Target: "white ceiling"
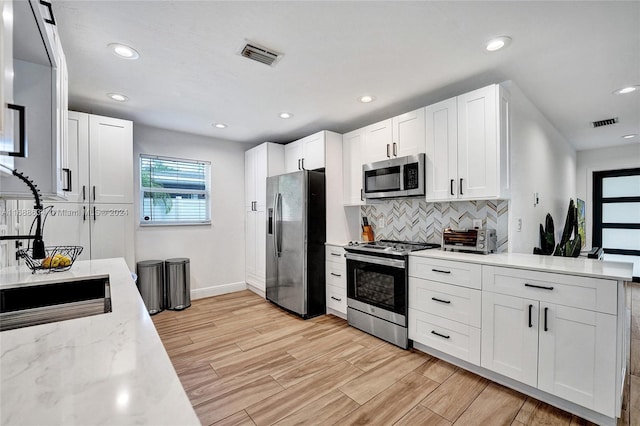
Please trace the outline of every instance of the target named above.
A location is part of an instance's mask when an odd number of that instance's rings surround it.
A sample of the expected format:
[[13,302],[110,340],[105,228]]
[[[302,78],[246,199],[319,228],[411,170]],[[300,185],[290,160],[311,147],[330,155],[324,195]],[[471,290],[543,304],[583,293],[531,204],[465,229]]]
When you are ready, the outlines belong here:
[[[563,2],[513,2],[273,1],[54,1],[54,9],[69,66],[71,108],[130,119],[148,125],[242,142],[286,142],[325,129],[342,133],[491,83],[512,79],[577,150],[640,142],[640,136],[627,141],[620,136],[640,132],[640,91],[627,95],[613,95],[612,91],[630,85],[640,85],[640,1]],[[285,54],[273,68],[244,58],[238,54],[246,38]],[[115,42],[131,45],[141,53],[136,61],[118,59],[106,46]],[[503,51],[488,53],[483,50],[485,40],[501,35],[510,35],[514,41]],[[593,130],[589,122],[619,116],[619,124]],[[131,100],[119,104],[105,97],[108,92],[124,93]],[[378,99],[370,104],[358,103],[357,96],[370,93]],[[286,121],[277,116],[283,110],[295,115]],[[227,129],[212,128],[215,122],[227,123]]]

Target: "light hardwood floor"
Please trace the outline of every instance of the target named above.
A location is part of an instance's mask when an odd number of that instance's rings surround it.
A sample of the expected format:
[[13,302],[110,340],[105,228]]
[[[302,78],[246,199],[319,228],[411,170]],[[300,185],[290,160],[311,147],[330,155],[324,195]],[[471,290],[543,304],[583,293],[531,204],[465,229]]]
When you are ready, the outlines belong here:
[[[357,424],[378,425],[589,425],[586,421],[556,408],[499,385],[416,350],[405,351],[351,327],[342,319],[328,315],[304,321],[281,310],[248,290],[194,301],[189,309],[179,312],[165,311],[152,317],[173,364],[202,424],[229,425]],[[633,357],[630,377],[622,424],[640,425],[640,357]],[[632,352],[640,351],[640,322],[634,314],[632,324]],[[640,310],[640,289],[632,290],[632,303]]]

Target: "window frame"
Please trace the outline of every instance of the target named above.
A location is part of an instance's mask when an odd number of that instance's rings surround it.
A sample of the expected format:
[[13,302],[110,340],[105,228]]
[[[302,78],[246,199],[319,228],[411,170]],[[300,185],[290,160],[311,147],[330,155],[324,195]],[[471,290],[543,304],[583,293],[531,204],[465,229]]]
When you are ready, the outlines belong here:
[[[198,160],[139,153],[139,158],[139,216],[138,220],[141,227],[174,226],[190,226],[211,225],[211,166],[211,162],[204,160]],[[165,193],[176,194],[174,193],[193,194],[203,194],[205,197],[206,214],[207,218],[203,220],[185,220],[163,221],[157,222],[152,220],[150,221],[144,220],[144,196],[145,192]],[[145,160],[158,160],[177,163],[199,164],[205,166],[205,189],[201,190],[166,188],[166,190],[155,188],[144,187],[142,180],[143,176],[142,171],[143,170],[142,163]]]
[[[623,203],[640,202],[640,196],[624,197],[611,197],[607,198],[603,197],[603,179],[613,177],[636,176],[640,176],[640,168],[633,168],[629,169],[624,169],[593,172],[593,196],[594,200],[593,207],[592,247],[602,247],[602,235],[603,229],[640,229],[640,224],[634,223],[603,223],[603,205],[609,203]],[[640,250],[604,248],[604,253],[636,256],[640,256]]]

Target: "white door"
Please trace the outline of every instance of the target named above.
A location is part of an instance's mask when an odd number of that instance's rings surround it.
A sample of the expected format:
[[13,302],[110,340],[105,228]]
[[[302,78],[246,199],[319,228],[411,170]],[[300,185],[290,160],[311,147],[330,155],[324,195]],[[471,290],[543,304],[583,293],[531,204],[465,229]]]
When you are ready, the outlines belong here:
[[392,148],[394,158],[410,155],[414,155],[425,152],[425,108],[421,108],[398,116],[392,119],[393,131],[392,139],[394,144]]
[[266,216],[264,207],[255,212],[254,211],[255,225],[255,274],[258,287],[261,291],[266,291],[265,282],[266,284]]
[[79,257],[75,260],[89,260],[91,256],[90,232],[89,225],[91,220],[88,203],[63,203],[44,204],[53,207],[46,215],[46,220],[44,221],[43,238],[46,246],[62,246],[67,245],[82,246],[83,250]]
[[369,163],[388,159],[392,157],[392,119],[388,119],[371,125],[365,128],[365,145],[363,150],[366,162]]
[[615,418],[616,336],[616,316],[540,302],[539,371],[538,388],[549,393],[604,414]]
[[254,176],[255,198],[256,203],[255,208],[264,210],[266,203],[266,180],[268,172],[268,148],[267,144],[263,144],[255,149],[255,172]]
[[132,122],[128,121],[94,115],[90,115],[89,120],[90,144],[90,189],[89,200],[101,203],[133,203],[133,189]]
[[249,210],[245,212],[245,262],[246,280],[250,282],[250,278],[256,274],[256,251],[257,243],[255,239],[256,231],[256,215],[254,211]]
[[457,113],[457,98],[452,98],[426,107],[426,195],[427,201],[447,200],[457,198],[458,191],[457,166],[457,150],[458,136]]
[[132,217],[133,218],[133,204],[100,204],[90,204],[89,214],[91,245],[91,259],[100,259],[124,257],[130,269],[134,270],[135,266],[134,257],[134,239],[133,235],[134,229]]
[[522,298],[487,292],[482,293],[482,328],[481,351],[481,366],[534,387],[537,385],[538,358],[538,316],[539,302]]
[[302,139],[302,143],[303,151],[301,167],[302,169],[313,170],[325,167],[325,132],[319,132]]
[[498,159],[499,153],[497,111],[498,104],[496,95],[497,85],[492,85],[457,97],[458,127],[458,174],[459,198],[470,199],[497,196],[499,192],[498,171],[499,164]]
[[343,193],[343,201],[345,205],[364,205],[362,189],[362,170],[363,158],[362,149],[364,145],[364,133],[363,128],[343,135]]
[[289,173],[301,170],[301,161],[303,153],[302,150],[302,145],[299,140],[285,145],[284,151],[285,159],[285,173]]
[[245,207],[251,210],[253,201],[256,201],[256,149],[258,148],[254,148],[245,152]]
[[66,140],[67,148],[63,161],[64,167],[68,170],[70,190],[65,192],[67,201],[72,202],[81,202],[88,201],[89,179],[89,118],[88,114],[70,111],[68,114],[68,135]]

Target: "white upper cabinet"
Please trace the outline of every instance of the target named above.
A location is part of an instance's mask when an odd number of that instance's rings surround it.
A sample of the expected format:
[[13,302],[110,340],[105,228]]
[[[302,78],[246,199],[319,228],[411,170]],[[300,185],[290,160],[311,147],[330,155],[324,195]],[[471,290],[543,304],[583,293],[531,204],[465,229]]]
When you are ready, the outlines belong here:
[[364,151],[366,154],[364,159],[366,163],[371,163],[392,158],[392,142],[393,136],[392,119],[388,119],[368,126],[364,128],[365,136],[365,147]]
[[368,163],[425,152],[425,108],[421,108],[371,125],[365,128],[365,140],[367,156],[365,159]]
[[89,115],[89,134],[90,176],[89,180],[91,201],[103,203],[133,203],[133,157],[132,153],[133,147],[133,127],[132,122],[118,119],[94,115]]
[[67,137],[65,141],[66,146],[63,158],[63,162],[67,175],[67,186],[66,199],[70,202],[81,202],[88,201],[89,163],[89,118],[88,114],[69,111],[68,114]]
[[365,205],[362,190],[362,173],[363,155],[364,139],[365,133],[364,129],[359,129],[343,135],[343,201],[344,205]]
[[325,131],[322,131],[285,145],[285,172],[288,173],[300,170],[313,170],[325,167]]
[[[13,110],[8,106],[13,104],[13,77],[14,73],[13,66],[13,5],[12,0],[0,0],[0,72],[2,72],[0,79],[0,152],[11,152],[15,151],[14,127],[13,118]],[[14,160],[12,156],[6,155],[0,155],[0,164],[12,169],[14,168]],[[0,175],[11,173],[7,170],[0,167]]]
[[509,180],[508,172],[509,116],[509,95],[500,85],[491,85],[457,97],[426,107],[426,128],[427,186],[426,197],[428,201],[450,200],[491,199],[508,198]]
[[410,155],[414,155],[425,152],[425,108],[421,108],[398,116],[392,119],[392,153],[394,157],[401,157]]

